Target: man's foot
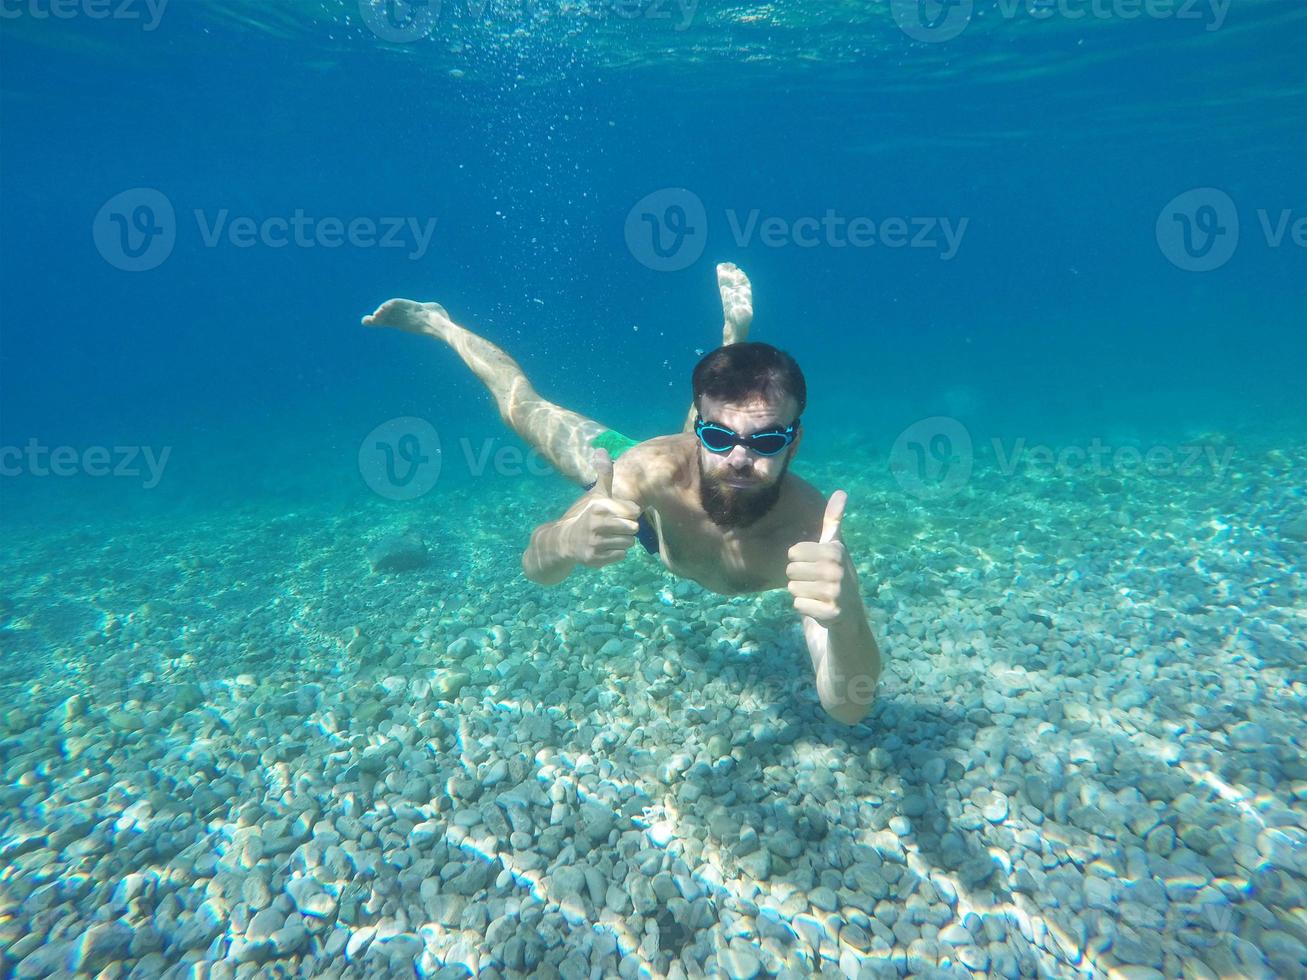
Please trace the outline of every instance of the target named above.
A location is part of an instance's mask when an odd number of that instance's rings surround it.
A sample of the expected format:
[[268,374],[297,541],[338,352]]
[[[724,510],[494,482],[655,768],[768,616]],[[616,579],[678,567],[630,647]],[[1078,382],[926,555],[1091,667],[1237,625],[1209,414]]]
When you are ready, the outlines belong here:
[[717,267],[717,276],[724,316],[723,345],[747,341],[753,315],[751,283],[741,269],[732,263],[720,263]]
[[363,318],[362,325],[372,328],[387,327],[418,334],[424,334],[443,338],[452,322],[444,308],[438,303],[419,303],[405,299],[391,299],[384,303],[372,314]]

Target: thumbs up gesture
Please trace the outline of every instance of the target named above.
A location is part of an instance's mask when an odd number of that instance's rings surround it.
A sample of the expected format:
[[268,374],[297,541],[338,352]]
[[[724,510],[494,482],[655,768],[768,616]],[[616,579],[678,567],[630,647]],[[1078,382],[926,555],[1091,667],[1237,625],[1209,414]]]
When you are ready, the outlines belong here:
[[810,616],[824,627],[835,625],[859,607],[856,577],[839,534],[847,498],[845,491],[837,490],[831,496],[826,507],[819,541],[798,542],[789,549],[786,573],[795,608],[800,614]]
[[590,493],[583,500],[583,505],[568,524],[566,532],[567,551],[572,560],[591,568],[599,568],[622,560],[636,539],[641,508],[635,501],[613,497],[613,464],[607,450],[596,450],[593,458],[598,480]]

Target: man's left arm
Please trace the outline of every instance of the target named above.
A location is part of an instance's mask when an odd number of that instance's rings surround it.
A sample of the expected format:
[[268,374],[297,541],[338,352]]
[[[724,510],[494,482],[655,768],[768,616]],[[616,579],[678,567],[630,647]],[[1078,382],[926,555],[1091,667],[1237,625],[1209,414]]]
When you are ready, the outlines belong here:
[[787,570],[788,588],[794,598],[794,607],[803,617],[803,630],[815,672],[817,689],[821,705],[833,718],[850,725],[860,722],[869,711],[881,669],[880,654],[869,624],[852,561],[838,535],[847,495],[837,490],[827,503],[820,540],[796,543],[789,551]]

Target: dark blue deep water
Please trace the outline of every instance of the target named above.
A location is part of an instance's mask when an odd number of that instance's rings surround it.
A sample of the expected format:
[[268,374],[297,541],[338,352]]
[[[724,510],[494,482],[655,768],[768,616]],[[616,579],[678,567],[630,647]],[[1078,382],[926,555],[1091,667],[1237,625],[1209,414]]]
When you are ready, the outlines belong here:
[[[1296,0],[175,0],[0,0],[0,886],[0,977],[448,976],[1249,977],[1307,977],[1307,6]],[[865,719],[837,724],[819,703],[806,639],[786,591],[722,597],[642,553],[546,589],[525,579],[519,560],[534,528],[561,515],[578,491],[527,456],[480,383],[442,342],[360,325],[387,298],[431,301],[514,357],[541,395],[638,440],[680,431],[698,358],[722,342],[717,263],[736,263],[753,282],[753,337],[789,350],[805,371],[809,398],[793,474],[849,495],[842,533],[884,667]]]
[[[756,284],[756,335],[797,355],[812,387],[808,451],[854,431],[874,453],[914,419],[951,411],[944,393],[964,388],[968,418],[1012,438],[1108,436],[1120,428],[1290,426],[1303,420],[1305,62],[1303,9],[1291,1],[1160,7],[1171,16],[1131,17],[1132,5],[1063,3],[1047,17],[981,0],[959,36],[935,42],[910,39],[884,4],[655,7],[572,9],[547,3],[444,7],[425,38],[381,44],[354,3],[172,3],[156,15],[142,1],[107,19],[47,16],[49,0],[7,0],[3,30],[1,442],[7,446],[172,446],[158,495],[337,491],[350,482],[351,449],[376,421],[413,413],[478,439],[502,431],[477,383],[436,346],[361,331],[358,318],[392,295],[442,302],[459,321],[506,347],[547,396],[641,438],[679,421],[696,352],[718,341],[713,263],[736,261]],[[101,256],[93,236],[97,212],[114,196],[137,187],[155,190],[174,208],[175,245],[157,268],[125,273]],[[701,256],[675,272],[650,269],[628,247],[624,224],[635,202],[662,188],[686,188],[705,208]],[[1238,214],[1236,251],[1211,272],[1180,269],[1158,244],[1157,218],[1175,197],[1207,187]],[[425,250],[409,229],[390,247],[236,245],[221,221],[288,219],[304,214],[310,243],[325,219],[435,221]],[[839,221],[903,219],[924,247],[849,244],[839,229],[797,242],[785,228],[832,213]],[[26,454],[3,490],[18,503],[53,490],[30,481]],[[781,219],[780,248],[743,232],[756,220]],[[940,221],[963,232],[951,255]]]

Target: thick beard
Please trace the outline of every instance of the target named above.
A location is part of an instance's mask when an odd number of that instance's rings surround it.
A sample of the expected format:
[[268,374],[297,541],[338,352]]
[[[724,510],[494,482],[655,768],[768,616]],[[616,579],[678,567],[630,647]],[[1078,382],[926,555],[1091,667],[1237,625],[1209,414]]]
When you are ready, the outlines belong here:
[[715,480],[704,471],[702,456],[697,457],[699,472],[699,491],[700,503],[714,525],[726,529],[744,528],[754,523],[771,510],[780,496],[782,483],[789,466],[788,455],[777,479],[770,485],[743,490],[725,485]]

